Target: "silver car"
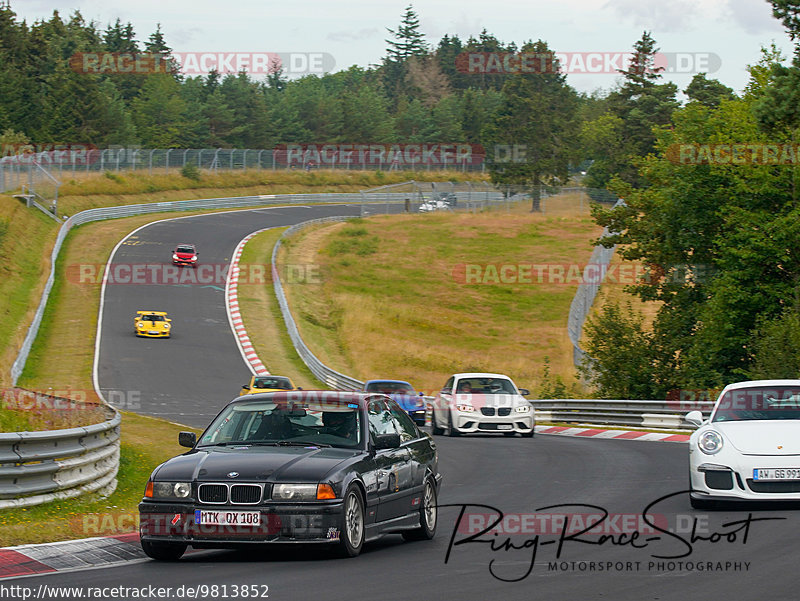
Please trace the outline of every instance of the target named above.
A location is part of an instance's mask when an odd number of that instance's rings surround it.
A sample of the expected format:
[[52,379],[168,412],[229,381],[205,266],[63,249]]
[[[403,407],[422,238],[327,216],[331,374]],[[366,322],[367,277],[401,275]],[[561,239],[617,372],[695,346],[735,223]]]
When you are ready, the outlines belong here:
[[524,437],[532,437],[534,433],[535,419],[532,404],[523,397],[530,392],[525,389],[518,389],[509,377],[501,374],[485,373],[459,373],[450,377],[433,402],[431,420],[433,434],[442,434],[446,432],[451,436],[472,433],[494,433],[512,436],[517,432]]

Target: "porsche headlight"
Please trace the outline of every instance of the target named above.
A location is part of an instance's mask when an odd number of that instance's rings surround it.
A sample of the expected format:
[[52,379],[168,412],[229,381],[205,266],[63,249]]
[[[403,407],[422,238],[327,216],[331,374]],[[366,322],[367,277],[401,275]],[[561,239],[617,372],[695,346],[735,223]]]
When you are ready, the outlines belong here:
[[712,455],[720,451],[723,445],[723,440],[720,434],[713,430],[708,430],[699,436],[697,444],[701,451],[707,454]]
[[143,323],[139,322],[138,324],[137,322],[137,327],[140,329],[142,329],[146,326]]
[[187,482],[149,482],[144,497],[161,498],[188,498],[191,492],[191,483]]
[[169,323],[165,323],[163,327],[164,327],[165,330],[169,330],[171,326],[170,325]]

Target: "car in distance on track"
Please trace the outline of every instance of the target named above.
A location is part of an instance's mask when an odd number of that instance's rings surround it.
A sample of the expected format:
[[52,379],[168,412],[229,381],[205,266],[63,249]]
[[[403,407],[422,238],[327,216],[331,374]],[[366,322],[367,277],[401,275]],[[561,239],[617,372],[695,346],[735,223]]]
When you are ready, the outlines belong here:
[[469,433],[502,433],[510,437],[519,432],[524,438],[534,436],[535,419],[533,407],[523,396],[529,394],[528,390],[518,388],[507,375],[488,373],[459,373],[450,377],[436,397],[432,406],[432,430],[434,434],[442,434],[446,431],[451,436]]
[[282,376],[275,376],[271,375],[261,376],[256,375],[251,377],[250,381],[241,387],[240,395],[254,394],[259,393],[286,390],[292,390],[296,389],[290,378]]
[[154,311],[137,311],[134,321],[134,330],[137,336],[152,337],[170,337],[171,331],[171,320],[166,312]]
[[198,254],[194,245],[190,244],[178,244],[174,250],[172,256],[172,263],[176,265],[188,265],[194,267],[196,267],[198,259]]
[[700,411],[692,411],[685,416],[686,421],[699,427],[691,435],[689,444],[690,498],[692,507],[700,509],[712,508],[725,501],[800,501],[800,380],[759,380],[730,384],[721,391],[707,422]]
[[364,391],[369,392],[375,392],[385,394],[397,402],[410,416],[418,425],[424,426],[426,421],[426,408],[422,392],[416,392],[411,384],[405,381],[395,380],[368,380],[364,386]]
[[364,543],[389,533],[401,533],[406,540],[432,539],[437,527],[437,501],[441,480],[435,443],[427,433],[423,433],[394,401],[384,395],[353,392],[295,390],[242,396],[230,402],[198,438],[193,432],[180,432],[179,443],[192,449],[154,468],[139,506],[141,547],[150,558],[176,561],[190,545],[194,548],[234,548],[263,543],[301,543],[329,545],[345,556],[358,556]]

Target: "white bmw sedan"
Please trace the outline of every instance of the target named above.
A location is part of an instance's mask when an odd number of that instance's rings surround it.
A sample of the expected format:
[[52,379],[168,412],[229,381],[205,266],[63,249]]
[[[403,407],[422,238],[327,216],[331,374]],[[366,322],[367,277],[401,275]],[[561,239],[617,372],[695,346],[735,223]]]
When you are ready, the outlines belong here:
[[522,396],[530,393],[525,389],[518,389],[509,377],[501,374],[485,373],[459,373],[450,377],[433,402],[431,420],[433,434],[442,434],[446,431],[451,436],[470,433],[501,433],[511,437],[518,432],[524,437],[533,437],[535,422],[533,406]]
[[691,435],[689,443],[690,493],[691,505],[695,508],[710,508],[722,501],[739,501],[800,500],[800,380],[760,380],[731,384],[724,388],[715,404],[709,419],[705,422],[700,411],[693,411],[686,415],[686,421],[700,427]]

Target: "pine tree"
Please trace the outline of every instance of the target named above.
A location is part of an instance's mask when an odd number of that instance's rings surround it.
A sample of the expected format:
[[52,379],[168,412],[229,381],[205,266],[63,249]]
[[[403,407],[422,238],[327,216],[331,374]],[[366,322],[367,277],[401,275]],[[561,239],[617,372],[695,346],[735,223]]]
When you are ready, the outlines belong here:
[[389,46],[387,50],[387,55],[383,60],[383,81],[387,96],[395,102],[403,92],[403,87],[407,71],[406,61],[410,58],[416,56],[423,56],[427,54],[428,47],[423,35],[419,29],[419,17],[414,11],[412,5],[408,5],[397,30],[387,29],[395,40],[385,40]]

